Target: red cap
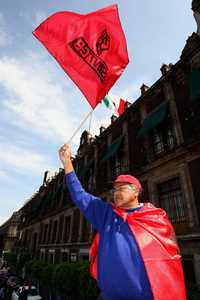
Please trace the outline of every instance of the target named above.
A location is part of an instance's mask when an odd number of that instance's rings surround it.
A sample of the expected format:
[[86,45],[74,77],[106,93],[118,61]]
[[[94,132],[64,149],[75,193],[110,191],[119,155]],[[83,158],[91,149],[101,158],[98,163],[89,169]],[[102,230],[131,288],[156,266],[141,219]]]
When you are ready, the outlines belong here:
[[142,187],[141,188],[141,184],[139,180],[133,176],[129,175],[119,175],[114,182],[114,184],[117,183],[129,183],[135,185],[138,189],[140,191]]

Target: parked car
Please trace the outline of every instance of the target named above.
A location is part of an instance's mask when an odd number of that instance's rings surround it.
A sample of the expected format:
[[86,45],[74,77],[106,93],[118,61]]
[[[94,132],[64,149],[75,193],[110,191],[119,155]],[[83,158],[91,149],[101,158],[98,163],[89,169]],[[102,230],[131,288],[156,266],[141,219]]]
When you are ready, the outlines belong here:
[[22,295],[27,297],[27,299],[28,300],[41,300],[42,298],[39,294],[36,287],[34,286],[21,286],[23,287],[19,287],[18,289],[13,291],[12,295],[11,300],[15,300],[26,299],[26,298],[21,297]]

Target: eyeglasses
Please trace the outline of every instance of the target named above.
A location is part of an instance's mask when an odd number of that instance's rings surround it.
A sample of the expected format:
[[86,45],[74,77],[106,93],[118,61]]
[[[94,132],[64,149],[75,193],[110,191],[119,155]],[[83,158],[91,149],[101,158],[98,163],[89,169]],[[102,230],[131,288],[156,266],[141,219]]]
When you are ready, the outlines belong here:
[[122,192],[127,190],[128,189],[133,191],[137,191],[137,187],[133,185],[129,185],[131,184],[127,185],[120,186],[116,188],[111,189],[110,192],[113,193],[120,191]]

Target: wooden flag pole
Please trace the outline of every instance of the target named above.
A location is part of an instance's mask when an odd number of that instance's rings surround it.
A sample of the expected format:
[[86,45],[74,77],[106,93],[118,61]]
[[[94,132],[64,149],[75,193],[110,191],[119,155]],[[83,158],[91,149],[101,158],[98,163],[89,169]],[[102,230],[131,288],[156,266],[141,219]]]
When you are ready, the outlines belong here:
[[93,111],[93,110],[92,108],[90,112],[89,110],[89,112],[82,121],[78,127],[74,132],[70,139],[69,140],[67,144],[71,144],[72,141],[75,136],[80,129],[92,113]]

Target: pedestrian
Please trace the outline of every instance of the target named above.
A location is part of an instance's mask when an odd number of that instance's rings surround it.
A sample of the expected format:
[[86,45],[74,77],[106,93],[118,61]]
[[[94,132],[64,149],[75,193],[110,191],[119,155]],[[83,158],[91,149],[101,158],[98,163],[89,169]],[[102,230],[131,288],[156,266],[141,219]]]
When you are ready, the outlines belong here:
[[150,203],[139,203],[139,197],[141,190],[141,184],[139,180],[131,175],[122,175],[118,176],[113,185],[113,203],[107,202],[98,197],[86,192],[81,185],[74,171],[71,159],[71,153],[69,145],[66,144],[59,149],[59,156],[64,168],[66,183],[72,199],[97,232],[90,250],[91,260],[91,274],[96,279],[101,292],[99,299],[108,300],[186,300],[184,280],[179,250],[177,245],[173,228],[164,210],[155,207]]
[[5,286],[4,288],[3,285],[0,289],[0,299],[4,299]]
[[27,300],[28,292],[28,290],[24,287],[23,287],[20,292],[19,294],[19,298],[17,299],[22,300]]

